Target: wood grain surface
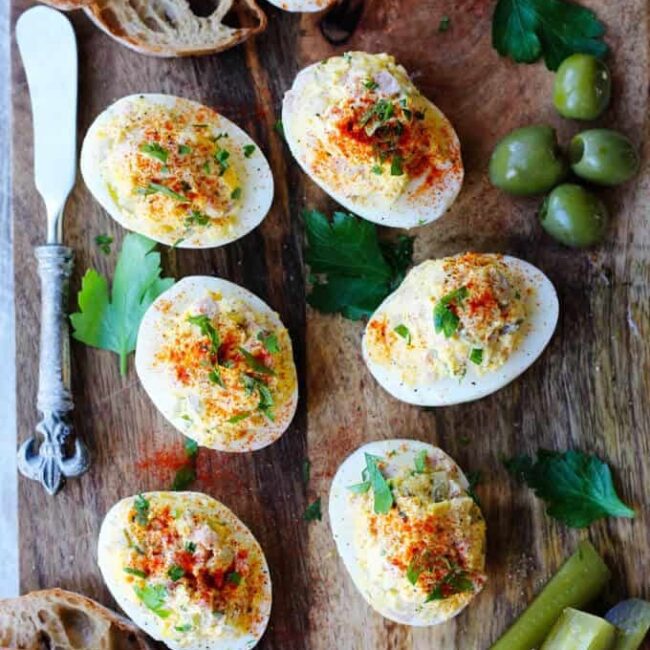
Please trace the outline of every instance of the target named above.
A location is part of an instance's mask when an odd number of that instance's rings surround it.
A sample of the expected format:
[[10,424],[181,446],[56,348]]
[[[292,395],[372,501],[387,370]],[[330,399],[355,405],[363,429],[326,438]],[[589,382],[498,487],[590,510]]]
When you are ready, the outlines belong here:
[[[648,100],[650,8],[645,0],[585,0],[607,24],[615,86],[613,103],[601,124],[615,125],[641,144],[644,155],[642,176],[624,188],[603,193],[615,218],[604,245],[590,252],[568,251],[543,235],[535,219],[536,201],[510,199],[490,187],[485,176],[488,156],[498,137],[516,126],[539,122],[554,123],[565,141],[579,126],[556,116],[550,101],[551,74],[541,65],[518,66],[499,58],[489,45],[492,2],[485,0],[367,0],[356,32],[346,44],[335,49],[321,35],[318,16],[286,14],[267,5],[269,29],[254,40],[222,54],[198,59],[154,60],[123,49],[94,27],[82,14],[71,15],[80,47],[79,136],[106,105],[125,94],[142,91],[176,93],[213,106],[247,130],[265,151],[275,173],[276,195],[271,213],[257,230],[232,245],[207,251],[163,250],[165,270],[178,278],[190,274],[216,274],[244,285],[279,311],[292,336],[301,380],[301,401],[295,421],[279,442],[254,454],[230,455],[201,450],[201,478],[196,487],[224,501],[250,526],[267,554],[275,587],[272,620],[260,648],[285,650],[430,649],[480,650],[488,647],[583,537],[589,537],[606,558],[614,576],[605,598],[608,604],[627,596],[650,597],[650,530],[647,519],[650,496],[650,207]],[[467,175],[461,196],[444,219],[416,231],[416,260],[470,250],[511,252],[537,265],[553,279],[561,298],[561,314],[557,332],[544,355],[524,376],[494,395],[472,404],[428,410],[399,403],[378,388],[361,361],[360,343],[362,325],[306,310],[300,210],[307,205],[330,210],[334,204],[299,171],[281,138],[272,130],[284,92],[302,66],[346,48],[393,52],[412,74],[417,84],[450,118],[461,138]],[[482,472],[479,494],[488,526],[488,585],[471,607],[452,622],[428,630],[395,625],[373,612],[355,590],[336,554],[328,522],[303,523],[302,510],[318,495],[325,501],[332,475],[345,456],[365,441],[408,436],[440,445],[467,470]],[[20,479],[21,590],[58,586],[79,591],[115,607],[96,566],[96,536],[105,511],[118,499],[141,490],[167,488],[172,476],[142,467],[142,461],[157,451],[181,447],[181,437],[159,416],[132,372],[121,380],[114,355],[72,345],[76,428],[90,445],[92,470],[51,499],[37,484]],[[13,145],[19,438],[30,436],[35,424],[39,292],[32,249],[45,236],[43,209],[33,186],[31,120],[25,78],[17,55],[13,60]],[[503,456],[540,448],[577,447],[600,455],[611,463],[622,497],[638,509],[636,520],[603,520],[586,531],[573,532],[545,516],[541,502],[509,480],[500,462]],[[124,232],[98,207],[79,179],[66,213],[65,240],[76,251],[75,292],[87,266],[110,274],[116,258],[103,256],[92,241],[103,232],[121,241]],[[306,488],[301,479],[302,460],[312,459],[312,480]],[[13,21],[32,2],[12,0]],[[437,25],[443,15],[451,16],[451,30],[439,34]]]

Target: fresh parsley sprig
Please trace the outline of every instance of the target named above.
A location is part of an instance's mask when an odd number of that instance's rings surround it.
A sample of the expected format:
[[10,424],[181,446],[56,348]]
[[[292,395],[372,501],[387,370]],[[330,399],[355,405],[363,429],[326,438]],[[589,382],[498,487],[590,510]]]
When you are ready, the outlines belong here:
[[547,514],[573,528],[585,528],[598,519],[608,516],[631,518],[635,518],[635,512],[620,500],[614,487],[609,466],[595,455],[589,455],[573,449],[562,453],[539,449],[536,460],[526,455],[521,455],[503,462],[512,475],[535,491],[536,496],[547,503]]
[[374,498],[373,509],[376,514],[388,514],[394,503],[394,499],[390,485],[384,477],[378,465],[382,460],[381,458],[367,453],[365,455],[366,466],[362,473],[362,482],[347,487],[352,493],[361,494],[368,492],[372,488]]
[[311,306],[324,313],[339,313],[352,320],[370,316],[388,294],[400,284],[412,259],[413,247],[413,238],[403,236],[394,240],[381,242],[378,238],[376,225],[344,212],[335,212],[331,220],[318,210],[307,210],[304,214],[308,247],[305,258],[310,267],[310,279],[313,286],[307,300]]

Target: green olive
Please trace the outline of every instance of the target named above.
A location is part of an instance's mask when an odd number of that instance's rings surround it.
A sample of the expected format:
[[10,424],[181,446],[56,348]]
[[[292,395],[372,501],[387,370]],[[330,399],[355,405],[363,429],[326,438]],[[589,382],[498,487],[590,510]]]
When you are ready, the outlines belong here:
[[639,156],[635,147],[627,137],[617,131],[605,129],[593,129],[577,134],[571,141],[569,148],[569,156],[573,172],[580,177],[599,185],[614,186],[628,181],[638,172],[640,163]]
[[520,195],[532,195],[548,191],[563,179],[568,171],[568,165],[560,153],[554,129],[547,125],[535,125],[514,130],[503,138],[496,146],[492,154],[489,165],[489,177],[493,185],[511,194]]
[[555,188],[544,201],[540,209],[540,218],[541,224],[545,231],[561,243],[573,247],[587,247],[599,242],[603,237],[608,223],[608,213],[602,201],[596,196],[579,185],[571,184],[564,184]]
[[558,69],[555,77],[553,98],[556,109],[563,117],[581,120],[591,120],[600,116],[609,104],[611,93],[611,78],[609,70],[605,64],[594,56],[585,54],[573,54],[564,61]]

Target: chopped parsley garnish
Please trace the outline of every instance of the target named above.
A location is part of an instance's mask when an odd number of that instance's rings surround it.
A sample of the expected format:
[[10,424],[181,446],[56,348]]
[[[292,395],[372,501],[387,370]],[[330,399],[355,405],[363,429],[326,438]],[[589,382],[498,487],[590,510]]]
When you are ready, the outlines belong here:
[[469,358],[471,362],[477,365],[481,365],[483,361],[483,349],[479,348],[472,348]]
[[635,512],[621,501],[615,490],[609,466],[595,455],[588,455],[580,451],[570,450],[562,453],[539,449],[536,461],[526,455],[517,456],[503,463],[511,474],[534,490],[537,497],[543,499],[547,505],[547,514],[573,528],[585,528],[598,519],[608,516],[631,518],[635,518]]
[[239,352],[243,355],[246,362],[249,367],[255,372],[266,375],[275,375],[274,370],[268,367],[262,362],[243,347],[239,346],[238,348]]
[[390,241],[379,241],[375,224],[343,212],[335,212],[331,221],[319,211],[311,210],[304,213],[308,246],[305,258],[310,267],[312,290],[308,297],[309,304],[323,313],[342,313],[345,317],[355,320],[371,315],[383,300],[399,286],[412,259],[413,238],[402,236]]
[[376,164],[372,166],[371,171],[374,174],[378,175],[382,175],[383,171],[382,165]]
[[474,584],[469,578],[468,574],[458,566],[453,566],[447,575],[439,582],[435,585],[426,598],[425,602],[429,602],[437,600],[442,600],[456,594],[474,590]]
[[105,255],[109,255],[111,252],[111,244],[114,242],[113,237],[103,234],[101,234],[96,236],[94,240],[96,244],[99,248]]
[[420,474],[425,472],[427,468],[427,453],[426,449],[422,449],[416,456],[414,462],[415,467],[415,471]]
[[138,494],[135,498],[134,503],[134,507],[136,511],[136,515],[135,520],[139,525],[144,526],[148,525],[148,520],[150,508],[150,503],[142,494]]
[[605,32],[605,27],[594,12],[573,2],[562,0],[498,0],[493,16],[492,31],[492,46],[503,56],[509,56],[517,62],[533,63],[543,56],[547,67],[555,71],[564,60],[574,53],[585,53],[604,58],[609,49],[602,39]]
[[393,506],[394,500],[390,486],[382,474],[377,464],[383,460],[376,456],[365,453],[366,466],[362,474],[362,483],[357,484],[347,487],[351,491],[358,494],[366,493],[371,487],[374,495],[374,502],[373,509],[376,514],[387,514]]
[[469,293],[467,287],[461,287],[449,293],[442,297],[434,307],[434,327],[436,333],[443,333],[446,338],[450,338],[457,330],[460,323],[460,319],[453,309],[459,306]]
[[193,542],[189,541],[187,542],[186,542],[184,547],[186,551],[190,553],[194,553],[196,550],[196,544]]
[[393,103],[383,98],[376,102],[361,116],[360,121],[361,125],[364,126],[372,120],[377,121],[380,125],[392,118],[395,113],[395,107]]
[[184,448],[186,455],[190,458],[195,456],[198,452],[198,443],[194,440],[189,438],[185,438],[184,443]]
[[150,182],[146,187],[136,189],[137,193],[147,196],[157,193],[162,194],[177,201],[185,203],[189,203],[189,199],[186,197],[176,192],[164,185],[154,182]]
[[191,315],[187,317],[187,321],[192,324],[198,326],[203,335],[209,338],[211,346],[211,354],[215,356],[218,355],[218,351],[220,346],[220,338],[218,332],[214,327],[210,318],[204,314],[200,314],[198,315]]
[[411,335],[410,330],[404,324],[400,324],[394,328],[394,332],[402,338],[405,339],[406,343],[410,345],[411,343]]
[[145,555],[144,550],[134,542],[129,533],[126,529],[122,529],[127,543],[128,548],[132,548],[140,555]]
[[191,147],[183,144],[178,146],[178,154],[182,155],[186,155],[190,153],[191,153]]
[[167,589],[162,585],[145,585],[144,587],[134,586],[134,590],[138,598],[142,601],[145,606],[161,618],[166,618],[172,613],[164,608],[165,601],[167,597]]
[[257,391],[259,396],[258,410],[264,413],[269,420],[274,421],[274,415],[272,409],[274,402],[272,394],[267,385],[261,380],[250,375],[244,374],[242,377],[242,382],[247,395],[251,395],[255,391]]
[[372,91],[373,90],[377,89],[379,85],[374,79],[369,79],[365,81],[364,80],[363,84],[365,88]]
[[451,21],[449,16],[443,16],[440,20],[438,27],[438,31],[441,33],[447,32],[448,31],[450,27]]
[[412,585],[416,585],[419,578],[423,570],[415,558],[408,564],[407,570],[407,579]]
[[208,373],[208,378],[210,382],[219,386],[225,389],[225,385],[222,378],[219,368],[215,365]]
[[168,569],[167,574],[170,579],[175,582],[181,579],[185,574],[184,569],[180,566],[174,564]]
[[159,143],[155,142],[151,143],[145,143],[140,146],[140,151],[158,160],[164,164],[166,164],[168,157],[169,153],[167,149],[163,148]]
[[240,199],[242,194],[242,190],[241,187],[236,187],[238,188],[233,189],[231,193],[230,197],[232,200],[236,200]]
[[358,494],[363,494],[369,491],[370,487],[370,482],[367,480],[365,480],[360,483],[351,485],[346,488],[353,493]]
[[244,155],[246,158],[250,158],[255,151],[256,147],[255,145],[249,144],[248,145],[244,145],[243,150]]
[[175,249],[184,241],[185,241],[185,238],[179,238],[171,245],[170,250],[174,250]]
[[394,155],[391,161],[391,167],[390,172],[392,176],[400,176],[404,174],[402,165],[403,161],[402,157],[398,155]]
[[208,215],[197,210],[192,210],[189,216],[185,218],[184,225],[187,226],[197,225],[204,226],[210,224],[210,218]]
[[282,121],[281,119],[276,121],[274,125],[274,129],[278,134],[284,138],[285,137],[284,126]]
[[179,625],[174,627],[175,631],[181,632],[185,632],[193,630],[192,629],[192,624],[190,623],[184,623],[186,624]]
[[303,519],[307,521],[322,520],[321,503],[321,498],[319,497],[307,507],[303,515]]
[[153,251],[156,243],[138,234],[130,233],[124,239],[115,270],[110,296],[106,278],[93,269],[88,270],[83,277],[81,289],[77,296],[79,311],[69,316],[74,329],[73,337],[89,346],[112,351],[119,355],[121,376],[126,375],[128,354],[134,350],[140,321],[151,303],[175,282],[170,278],[161,278],[160,254]]
[[251,413],[249,412],[244,412],[233,416],[226,421],[231,424],[235,424],[244,420],[250,417]]
[[128,574],[133,575],[140,578],[145,578],[147,577],[147,573],[138,569],[133,568],[129,567],[123,567],[123,571]]
[[172,484],[172,491],[180,491],[184,490],[196,480],[196,470],[192,464],[188,464],[179,468],[174,477]]
[[242,580],[242,578],[241,574],[236,571],[232,571],[227,574],[226,575],[226,580],[231,583],[236,585],[240,585]]
[[309,483],[311,474],[311,462],[308,458],[304,458],[302,465],[302,479],[305,484]]
[[229,166],[228,160],[231,154],[227,150],[222,148],[218,148],[214,155],[215,160],[219,166],[219,175],[221,176],[225,173]]
[[278,353],[280,350],[278,341],[277,336],[274,332],[259,332],[257,336],[257,340],[261,342],[267,351],[272,354]]

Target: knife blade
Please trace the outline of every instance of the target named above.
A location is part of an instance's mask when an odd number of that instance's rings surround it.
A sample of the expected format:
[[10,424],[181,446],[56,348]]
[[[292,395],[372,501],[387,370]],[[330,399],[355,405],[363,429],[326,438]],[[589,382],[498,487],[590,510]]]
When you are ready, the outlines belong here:
[[39,376],[37,407],[43,416],[36,428],[43,438],[40,442],[33,436],[24,441],[18,450],[18,467],[24,475],[41,483],[50,495],[57,493],[67,477],[78,476],[87,470],[89,462],[87,449],[79,437],[74,437],[74,451],[70,455],[68,440],[73,432],[66,419],[73,408],[70,378],[68,320],[65,308],[72,265],[72,250],[62,244],[63,213],[67,199],[75,183],[76,169],[76,120],[78,75],[76,39],[70,22],[59,12],[45,7],[35,7],[23,13],[16,24],[16,38],[26,74],[32,107],[34,142],[34,163],[35,185],[45,204],[47,216],[46,245],[36,247],[35,252],[41,284],[41,306]]

